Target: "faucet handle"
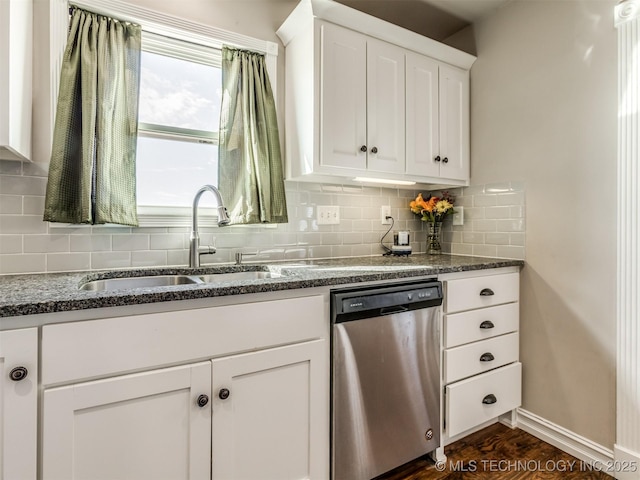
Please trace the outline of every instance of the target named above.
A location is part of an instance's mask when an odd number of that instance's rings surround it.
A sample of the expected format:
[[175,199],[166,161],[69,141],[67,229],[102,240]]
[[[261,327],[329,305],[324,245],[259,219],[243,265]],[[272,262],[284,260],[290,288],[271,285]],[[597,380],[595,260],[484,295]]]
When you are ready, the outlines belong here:
[[258,253],[248,253],[236,252],[235,257],[236,265],[241,265],[242,263],[243,258],[246,256],[256,256],[260,254]]
[[211,245],[207,246],[200,246],[198,249],[198,254],[200,255],[215,254],[216,252],[216,247]]

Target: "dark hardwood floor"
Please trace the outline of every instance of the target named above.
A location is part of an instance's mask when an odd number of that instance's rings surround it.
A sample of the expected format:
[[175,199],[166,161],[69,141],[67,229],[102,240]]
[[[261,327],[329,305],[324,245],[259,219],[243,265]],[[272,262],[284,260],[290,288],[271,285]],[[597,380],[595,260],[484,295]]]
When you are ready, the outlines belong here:
[[519,429],[511,429],[501,424],[495,424],[454,443],[445,448],[447,459],[444,465],[436,465],[429,458],[421,458],[400,467],[375,480],[419,480],[496,479],[500,480],[541,479],[545,480],[558,479],[576,479],[584,480],[595,479],[612,480],[610,476],[601,471],[605,466],[594,468],[556,448]]

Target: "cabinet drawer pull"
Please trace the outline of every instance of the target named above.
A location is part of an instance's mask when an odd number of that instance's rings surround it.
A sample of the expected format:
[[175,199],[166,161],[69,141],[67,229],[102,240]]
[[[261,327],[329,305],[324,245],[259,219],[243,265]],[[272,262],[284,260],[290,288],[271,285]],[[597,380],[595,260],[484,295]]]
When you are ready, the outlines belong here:
[[483,404],[488,405],[495,404],[497,401],[496,395],[490,394],[484,397],[482,401]]
[[366,152],[367,151],[367,147],[366,145],[362,145],[360,148],[361,153],[362,152]]
[[480,296],[492,296],[494,295],[494,291],[489,288],[485,288],[480,291]]
[[441,157],[440,156],[436,156],[434,160],[435,162],[439,162],[441,161]]
[[446,164],[449,161],[447,157],[444,157],[442,160],[442,162]]
[[495,326],[492,321],[488,320],[486,320],[481,323],[479,327],[481,329],[491,329],[495,327]]
[[377,154],[378,152],[377,146],[376,148],[375,146],[371,149],[371,153],[373,154]]
[[494,360],[495,360],[495,358],[492,353],[488,352],[486,352],[480,356],[480,361],[483,362],[490,362]]
[[28,374],[28,369],[22,366],[20,366],[12,369],[9,374],[11,380],[16,381],[20,381],[26,378]]
[[207,395],[203,394],[202,394],[198,396],[197,401],[197,405],[202,408],[203,407],[207,405],[209,401],[209,397]]
[[229,389],[223,388],[219,390],[219,394],[218,395],[220,399],[225,400],[230,397],[230,393]]

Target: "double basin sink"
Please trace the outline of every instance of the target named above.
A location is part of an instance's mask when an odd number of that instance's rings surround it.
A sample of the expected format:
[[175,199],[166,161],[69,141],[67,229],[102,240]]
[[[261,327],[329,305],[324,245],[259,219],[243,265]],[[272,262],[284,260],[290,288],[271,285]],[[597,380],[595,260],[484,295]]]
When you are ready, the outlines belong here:
[[253,270],[249,271],[244,271],[226,272],[202,274],[169,274],[107,278],[86,281],[80,284],[79,289],[87,291],[106,291],[175,286],[182,285],[197,285],[214,284],[220,282],[256,280],[281,277],[281,274],[263,270]]

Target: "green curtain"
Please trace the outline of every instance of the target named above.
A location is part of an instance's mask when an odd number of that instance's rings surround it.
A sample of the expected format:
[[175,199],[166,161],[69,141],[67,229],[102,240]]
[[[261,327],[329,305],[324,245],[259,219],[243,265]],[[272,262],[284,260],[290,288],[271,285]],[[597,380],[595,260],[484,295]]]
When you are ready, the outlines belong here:
[[51,157],[45,203],[44,220],[54,222],[99,224],[108,223],[137,226],[135,167],[140,68],[141,26],[74,8],[72,12],[68,40],[63,59]]
[[281,154],[275,104],[266,68],[264,55],[224,46],[222,52],[222,82],[223,92],[219,136],[219,188],[233,224],[274,223],[284,223],[288,221]]

